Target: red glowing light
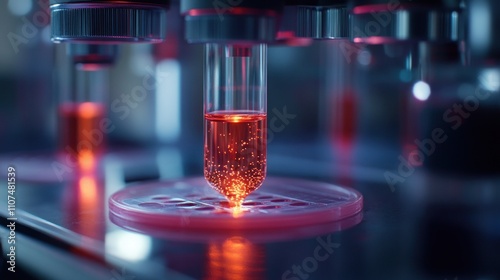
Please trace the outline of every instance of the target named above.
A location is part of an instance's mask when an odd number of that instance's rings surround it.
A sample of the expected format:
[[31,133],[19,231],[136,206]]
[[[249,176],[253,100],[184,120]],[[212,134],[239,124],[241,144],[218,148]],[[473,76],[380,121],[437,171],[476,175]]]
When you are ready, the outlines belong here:
[[264,259],[265,253],[261,245],[256,245],[244,238],[239,236],[234,236],[227,239],[221,244],[217,244],[211,243],[208,248],[207,270],[208,274],[204,279],[211,280],[211,279],[224,280],[264,279]]
[[366,5],[354,7],[352,11],[353,14],[363,14],[377,12],[394,12],[400,10],[405,10],[415,8],[422,8],[422,5],[412,4],[402,4],[398,2],[394,2],[394,3]]
[[368,37],[357,37],[352,40],[356,43],[363,43],[375,45],[380,44],[394,43],[398,41],[399,40],[390,37],[376,36],[372,36]]
[[220,10],[214,9],[193,9],[188,11],[187,14],[189,16],[196,16],[213,15],[217,15],[222,16],[226,14],[231,15],[256,15],[267,16],[272,17],[277,16],[277,12],[272,10],[264,10],[251,8],[241,7],[233,7],[225,9],[222,14]]
[[60,133],[61,147],[62,151],[73,154],[82,161],[84,166],[88,166],[90,163],[90,158],[89,153],[95,155],[101,153],[104,146],[104,134],[99,128],[99,124],[103,118],[105,110],[103,105],[91,102],[63,104],[60,108]]

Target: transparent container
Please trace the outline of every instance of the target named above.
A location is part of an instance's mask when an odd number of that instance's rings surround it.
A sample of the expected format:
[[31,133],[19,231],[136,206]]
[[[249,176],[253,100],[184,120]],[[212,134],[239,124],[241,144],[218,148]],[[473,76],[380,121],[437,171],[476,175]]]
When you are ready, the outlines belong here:
[[106,106],[109,93],[109,67],[114,61],[116,53],[116,47],[106,46],[68,45],[67,56],[69,62],[66,75],[70,85],[61,91],[59,105],[59,148],[62,153],[77,157],[99,156],[103,153],[107,137],[112,127],[111,121],[106,118]]
[[79,155],[89,153],[98,155],[102,153],[106,142],[106,135],[109,125],[104,118],[106,113],[105,104],[105,97],[108,93],[106,88],[107,82],[107,70],[89,71],[74,69],[74,86],[72,91],[63,93],[59,109],[59,115],[60,147],[61,151],[73,155]]
[[226,196],[233,206],[239,207],[246,196],[261,186],[266,176],[267,118],[267,110],[266,106],[267,98],[267,46],[263,44],[251,45],[239,45],[207,44],[205,48],[205,71],[204,104],[205,131],[204,144],[204,175],[211,186]]

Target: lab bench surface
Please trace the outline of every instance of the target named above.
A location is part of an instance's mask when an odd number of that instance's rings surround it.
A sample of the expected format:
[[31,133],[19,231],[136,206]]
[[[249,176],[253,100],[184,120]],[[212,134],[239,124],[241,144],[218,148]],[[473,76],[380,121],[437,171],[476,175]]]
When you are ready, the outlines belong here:
[[[352,187],[364,195],[364,208],[361,214],[344,224],[321,225],[317,228],[288,232],[284,230],[273,238],[254,238],[247,232],[229,233],[204,238],[204,232],[199,232],[196,239],[182,233],[166,235],[146,231],[140,232],[118,226],[109,218],[107,198],[113,193],[132,184],[125,184],[125,176],[129,169],[115,163],[121,159],[107,160],[102,174],[93,181],[40,183],[16,182],[16,227],[19,267],[42,279],[84,279],[90,277],[96,279],[384,279],[500,279],[500,180],[496,178],[465,178],[432,174],[420,168],[407,177],[382,168],[367,168],[357,164],[335,164],[316,155],[295,157],[289,153],[276,153],[269,156],[269,176],[297,177]],[[177,163],[183,167],[182,178],[198,175],[198,170],[185,161]],[[0,201],[0,214],[3,221],[8,223],[7,198]],[[8,253],[8,229],[0,231],[2,239],[3,257]],[[386,179],[387,171],[402,179],[392,186]],[[18,172],[22,172],[22,166],[17,166]],[[2,269],[7,269],[4,259]],[[163,164],[155,159],[154,164]]]

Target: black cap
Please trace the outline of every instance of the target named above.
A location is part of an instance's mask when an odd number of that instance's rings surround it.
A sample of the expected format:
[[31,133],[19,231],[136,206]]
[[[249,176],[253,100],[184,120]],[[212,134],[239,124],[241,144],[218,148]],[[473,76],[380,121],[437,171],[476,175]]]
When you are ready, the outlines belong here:
[[70,0],[51,0],[51,22],[52,40],[55,42],[66,42],[95,44],[129,42],[160,42],[164,40],[166,31],[166,14],[169,2],[168,0],[126,1],[106,0],[88,0],[84,1]]

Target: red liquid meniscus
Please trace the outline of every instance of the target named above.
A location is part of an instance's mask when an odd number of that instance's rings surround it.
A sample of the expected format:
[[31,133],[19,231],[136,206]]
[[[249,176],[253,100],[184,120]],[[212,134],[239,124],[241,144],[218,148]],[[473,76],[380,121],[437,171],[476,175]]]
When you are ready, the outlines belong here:
[[233,207],[240,207],[245,197],[262,185],[266,175],[266,133],[267,127],[265,114],[233,113],[211,113],[205,115],[205,136],[204,159],[204,175],[209,184],[225,196]]

